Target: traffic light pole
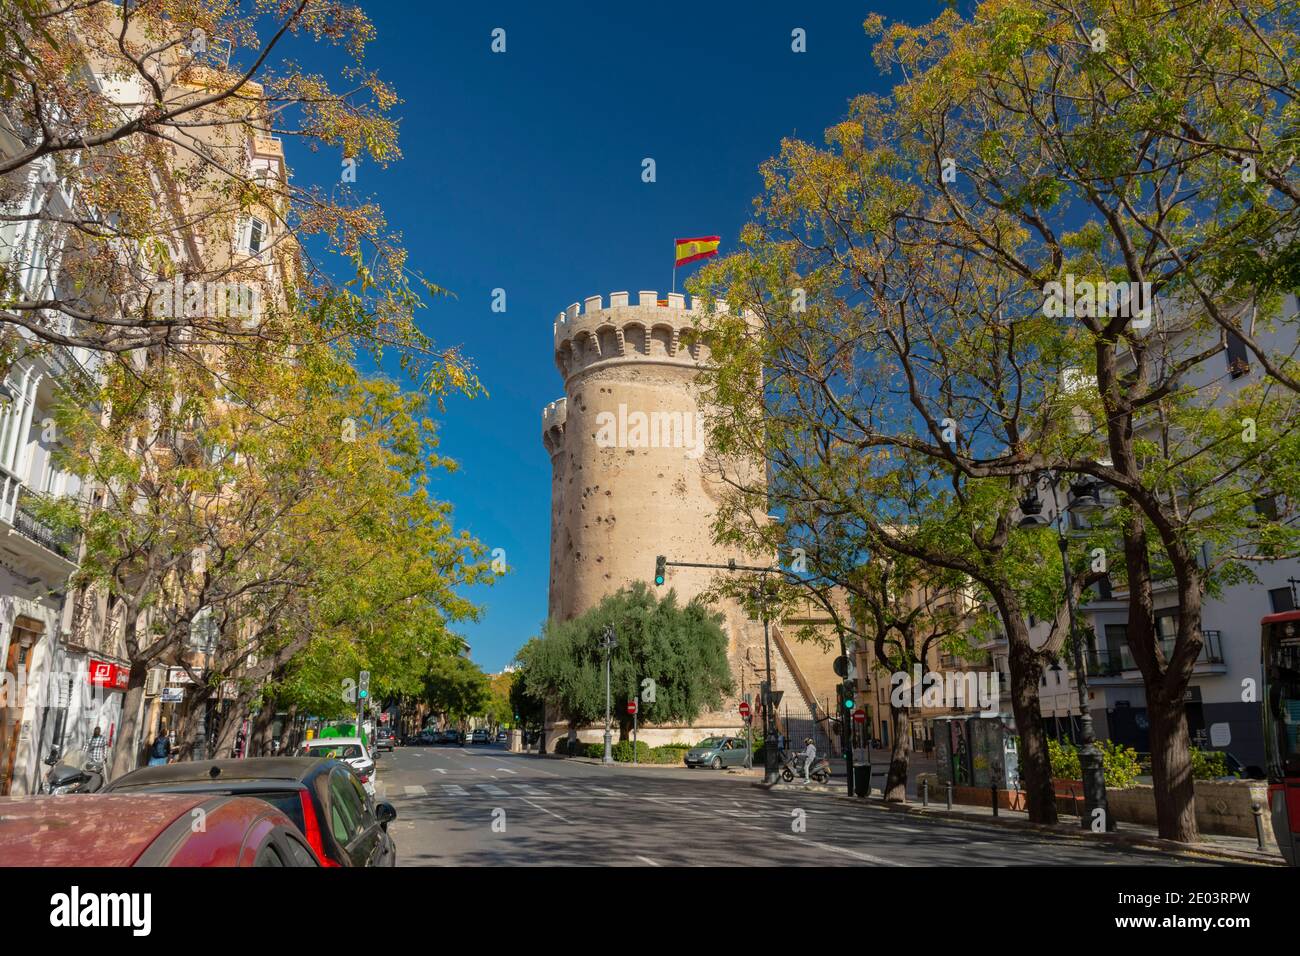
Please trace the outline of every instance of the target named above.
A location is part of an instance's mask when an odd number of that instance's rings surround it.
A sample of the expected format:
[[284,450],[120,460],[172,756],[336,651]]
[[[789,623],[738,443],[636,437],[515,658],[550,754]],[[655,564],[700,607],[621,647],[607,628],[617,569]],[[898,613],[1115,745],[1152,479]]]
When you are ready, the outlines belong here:
[[764,722],[764,783],[775,785],[778,781],[778,764],[775,743],[775,723],[771,699],[772,678],[767,591],[766,581],[768,574],[782,571],[778,568],[740,565],[733,560],[725,564],[668,561],[661,555],[656,557],[655,583],[660,586],[666,581],[662,570],[666,567],[698,568],[736,572],[754,572],[762,574],[761,601],[761,610],[763,622],[766,678],[762,688],[762,702]]

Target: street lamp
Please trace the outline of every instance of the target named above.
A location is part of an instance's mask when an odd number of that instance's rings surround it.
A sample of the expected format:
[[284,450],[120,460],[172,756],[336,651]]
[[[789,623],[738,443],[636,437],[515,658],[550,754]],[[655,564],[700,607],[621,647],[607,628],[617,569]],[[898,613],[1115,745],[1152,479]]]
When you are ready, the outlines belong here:
[[[1021,527],[1041,527],[1053,523],[1041,515],[1041,502],[1036,491],[1041,480],[1052,493],[1059,548],[1061,554],[1067,607],[1068,631],[1073,650],[1080,711],[1080,729],[1081,745],[1078,749],[1084,795],[1084,813],[1080,826],[1089,828],[1097,810],[1101,810],[1105,829],[1112,832],[1115,828],[1108,811],[1102,756],[1097,746],[1088,701],[1088,686],[1082,642],[1076,628],[1076,612],[1068,550],[1065,512],[1073,505],[1061,508],[1057,489],[1062,477],[1056,470],[1050,469],[1034,476],[1030,491],[1022,505]],[[1074,489],[1080,503],[1100,501],[1094,484],[1079,482]]]
[[777,753],[774,748],[775,740],[775,722],[773,713],[771,688],[772,676],[768,606],[767,580],[765,573],[761,578],[761,587],[751,591],[751,597],[758,596],[763,625],[766,680],[762,684],[761,690],[764,720],[764,783],[774,785],[779,781]]
[[606,704],[603,764],[613,764],[611,733],[611,709],[610,668],[611,652],[617,645],[613,624],[608,624],[604,628],[600,645],[605,650],[606,678]]

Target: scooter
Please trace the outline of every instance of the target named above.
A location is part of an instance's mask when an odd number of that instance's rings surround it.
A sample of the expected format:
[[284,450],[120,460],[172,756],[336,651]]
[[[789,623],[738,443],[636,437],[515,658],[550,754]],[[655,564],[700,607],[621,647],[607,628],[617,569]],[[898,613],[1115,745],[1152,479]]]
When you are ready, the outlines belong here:
[[[794,781],[797,775],[802,777],[802,766],[796,766],[798,754],[784,753],[782,757],[782,765],[780,769],[780,773],[783,780],[788,783]],[[828,760],[823,757],[816,757],[813,762],[808,775],[811,779],[820,784],[828,783],[831,776],[831,768]]]
[[52,754],[45,762],[50,768],[46,780],[46,792],[52,795],[61,795],[91,793],[98,791],[104,786],[103,763],[88,761],[80,768],[60,761]]

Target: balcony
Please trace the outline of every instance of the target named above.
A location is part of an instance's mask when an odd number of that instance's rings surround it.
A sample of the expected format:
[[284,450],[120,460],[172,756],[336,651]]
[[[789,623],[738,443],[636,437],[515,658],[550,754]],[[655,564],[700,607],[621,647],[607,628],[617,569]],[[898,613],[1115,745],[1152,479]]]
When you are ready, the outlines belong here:
[[[1096,677],[1118,677],[1127,672],[1135,672],[1139,670],[1126,643],[1118,648],[1103,648],[1088,652],[1087,663],[1089,674]],[[1225,664],[1222,652],[1222,633],[1218,630],[1202,630],[1203,644],[1195,665],[1196,670],[1210,670],[1219,671]],[[1173,654],[1175,642],[1171,637],[1160,641],[1166,660]]]
[[20,490],[14,512],[12,522],[14,529],[26,537],[69,561],[75,562],[77,558],[78,535],[73,530],[56,530],[37,517],[36,510],[43,497],[24,487]]

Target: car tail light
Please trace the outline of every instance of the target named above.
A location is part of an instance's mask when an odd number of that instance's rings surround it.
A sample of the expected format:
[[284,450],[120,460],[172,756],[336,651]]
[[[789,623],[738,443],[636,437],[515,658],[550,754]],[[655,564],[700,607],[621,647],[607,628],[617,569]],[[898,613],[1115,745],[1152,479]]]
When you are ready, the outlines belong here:
[[363,785],[369,782],[369,775],[365,773],[360,773],[360,780]]
[[304,821],[304,834],[309,845],[314,850],[321,861],[322,867],[340,867],[340,864],[329,857],[325,850],[318,819],[312,801],[308,792],[304,790],[299,792]]

